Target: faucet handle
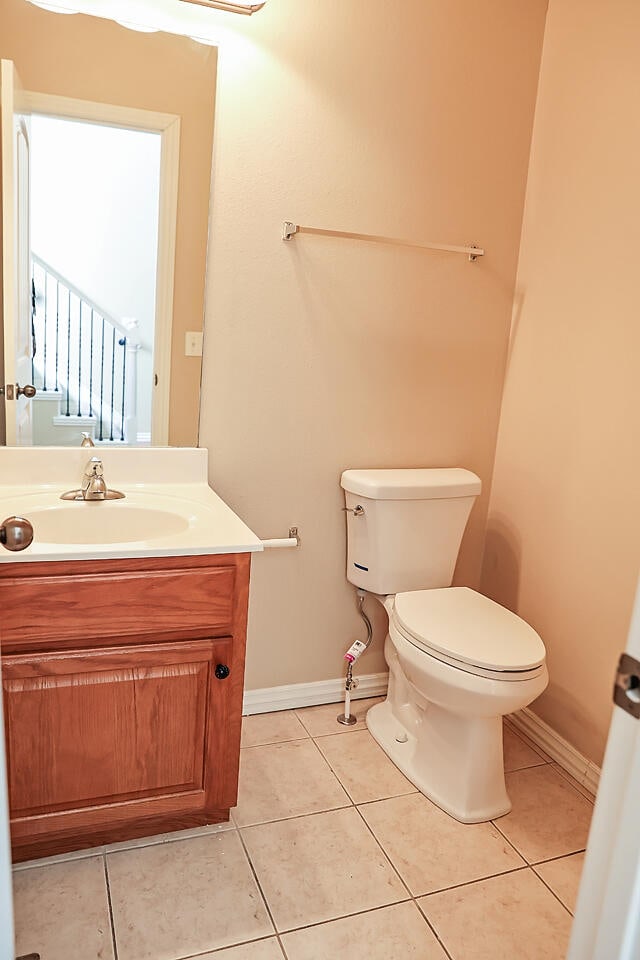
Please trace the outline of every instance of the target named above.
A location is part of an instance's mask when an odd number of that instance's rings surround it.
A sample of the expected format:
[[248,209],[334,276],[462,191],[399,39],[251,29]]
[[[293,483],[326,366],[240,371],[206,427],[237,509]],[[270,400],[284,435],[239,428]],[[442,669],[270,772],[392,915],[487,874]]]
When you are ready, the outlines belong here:
[[88,432],[81,432],[82,440],[80,446],[83,447],[96,447],[90,433]]
[[87,463],[85,470],[85,475],[92,477],[103,477],[103,465],[101,457],[93,455]]
[[82,480],[81,491],[84,500],[105,500],[107,497],[107,488],[106,483],[103,477],[103,465],[100,456],[93,456],[87,463]]

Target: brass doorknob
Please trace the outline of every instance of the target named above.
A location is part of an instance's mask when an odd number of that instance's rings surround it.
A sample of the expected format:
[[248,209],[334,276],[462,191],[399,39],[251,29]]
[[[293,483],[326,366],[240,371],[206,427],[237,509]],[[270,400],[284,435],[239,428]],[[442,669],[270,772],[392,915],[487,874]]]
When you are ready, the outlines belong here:
[[33,398],[36,394],[36,388],[32,385],[26,385],[22,387],[18,384],[16,384],[16,393],[18,397],[23,395],[27,398]]
[[21,517],[13,516],[4,520],[0,526],[0,542],[7,550],[14,551],[20,551],[25,549],[32,543],[34,534],[33,527],[29,521]]

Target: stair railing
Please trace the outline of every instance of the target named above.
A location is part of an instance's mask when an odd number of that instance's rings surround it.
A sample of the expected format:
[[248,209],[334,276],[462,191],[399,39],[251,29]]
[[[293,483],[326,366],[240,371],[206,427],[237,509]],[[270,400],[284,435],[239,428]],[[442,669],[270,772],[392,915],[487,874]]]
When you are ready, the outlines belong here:
[[137,354],[140,349],[136,320],[118,320],[79,288],[38,256],[32,253],[32,325],[33,346],[32,369],[33,383],[39,392],[59,394],[61,401],[61,415],[65,417],[95,418],[97,440],[129,442],[136,439],[136,398]]

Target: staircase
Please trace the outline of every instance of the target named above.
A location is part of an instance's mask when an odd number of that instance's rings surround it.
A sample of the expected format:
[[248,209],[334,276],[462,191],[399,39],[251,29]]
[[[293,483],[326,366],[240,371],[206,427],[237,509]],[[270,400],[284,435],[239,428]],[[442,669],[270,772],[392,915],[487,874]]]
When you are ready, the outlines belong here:
[[98,306],[91,298],[39,257],[32,253],[32,334],[33,340],[32,381],[38,392],[32,401],[33,445],[77,445],[83,432],[89,433],[96,444],[120,445],[137,442],[136,409],[137,352],[141,349],[137,337],[137,321],[116,319]]

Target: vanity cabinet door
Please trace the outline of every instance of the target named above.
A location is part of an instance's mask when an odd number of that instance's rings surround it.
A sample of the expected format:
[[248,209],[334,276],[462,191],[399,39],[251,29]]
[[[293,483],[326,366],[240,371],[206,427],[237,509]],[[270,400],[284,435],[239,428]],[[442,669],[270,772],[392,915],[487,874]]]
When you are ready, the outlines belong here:
[[173,643],[15,655],[2,659],[12,836],[16,848],[52,837],[90,836],[92,843],[99,842],[102,828],[105,838],[118,839],[118,824],[127,825],[126,836],[132,836],[131,822],[138,822],[146,833],[156,817],[169,830],[167,818],[175,817],[175,829],[215,816],[235,803],[237,764],[228,759],[238,755],[233,742],[236,734],[230,700],[236,679],[224,669],[232,664],[233,646],[230,638]]

